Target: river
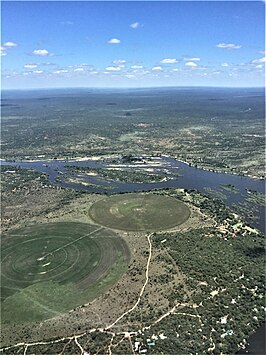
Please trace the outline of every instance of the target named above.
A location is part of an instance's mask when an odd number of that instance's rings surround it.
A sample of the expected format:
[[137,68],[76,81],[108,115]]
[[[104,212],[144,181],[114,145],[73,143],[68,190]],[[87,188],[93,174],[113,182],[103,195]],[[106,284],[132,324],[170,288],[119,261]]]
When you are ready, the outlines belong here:
[[[263,233],[265,233],[265,206],[255,202],[251,197],[251,191],[255,191],[260,194],[265,194],[265,181],[234,175],[209,171],[191,166],[168,156],[161,157],[146,157],[137,161],[127,163],[112,159],[104,159],[73,160],[29,161],[12,162],[2,161],[2,165],[17,166],[28,169],[33,169],[43,173],[47,174],[51,183],[64,188],[73,188],[77,190],[85,190],[89,192],[110,194],[117,193],[148,191],[158,189],[175,188],[196,189],[211,196],[221,198],[226,205],[234,209],[250,225],[257,228]],[[104,177],[88,175],[80,171],[69,171],[65,165],[75,167],[88,167],[94,169],[119,169],[136,172],[147,172],[147,169],[152,170],[153,174],[163,175],[167,181],[148,183],[127,182],[115,181]],[[227,188],[231,186],[234,188]]]

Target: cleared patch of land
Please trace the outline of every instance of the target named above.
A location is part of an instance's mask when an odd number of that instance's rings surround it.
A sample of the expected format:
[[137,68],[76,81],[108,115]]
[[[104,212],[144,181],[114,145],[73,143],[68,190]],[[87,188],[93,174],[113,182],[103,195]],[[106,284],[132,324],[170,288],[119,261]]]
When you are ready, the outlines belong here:
[[126,243],[112,231],[91,224],[68,222],[35,225],[11,231],[2,237],[1,275],[2,283],[1,295],[2,303],[2,322],[7,323],[31,321],[46,319],[61,314],[94,298],[103,292],[110,286],[114,284],[126,270],[130,255]]
[[137,231],[153,231],[170,229],[185,222],[190,217],[190,210],[187,205],[177,199],[169,197],[152,194],[132,193],[134,194],[115,195],[99,201],[92,205],[89,211],[90,217],[97,223],[104,226],[120,230]]

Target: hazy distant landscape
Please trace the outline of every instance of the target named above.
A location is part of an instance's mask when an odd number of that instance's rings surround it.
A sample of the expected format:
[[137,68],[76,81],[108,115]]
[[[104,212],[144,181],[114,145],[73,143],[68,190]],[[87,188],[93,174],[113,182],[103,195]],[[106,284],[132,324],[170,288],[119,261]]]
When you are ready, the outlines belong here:
[[166,89],[95,90],[83,89],[77,90],[69,89],[53,91],[3,92],[2,101],[2,157],[8,160],[68,158],[89,157],[94,155],[127,154],[167,154],[204,168],[252,176],[257,178],[264,177],[264,89],[252,89],[164,88]]

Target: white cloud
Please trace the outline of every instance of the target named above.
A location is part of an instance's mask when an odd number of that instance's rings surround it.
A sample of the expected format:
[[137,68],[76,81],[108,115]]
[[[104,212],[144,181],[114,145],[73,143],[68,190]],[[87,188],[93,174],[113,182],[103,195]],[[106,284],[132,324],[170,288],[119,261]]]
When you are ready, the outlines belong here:
[[105,70],[108,71],[119,71],[122,69],[120,67],[108,66],[110,67],[106,67]]
[[33,55],[44,56],[48,56],[52,55],[47,51],[49,50],[43,49],[36,49],[38,50],[33,50],[32,53]]
[[32,69],[37,68],[37,64],[31,63],[27,64],[26,65],[25,63],[24,68],[28,69]]
[[3,44],[4,47],[12,48],[10,47],[15,47],[18,45],[15,43],[10,41]]
[[252,63],[265,63],[266,61],[266,57],[261,57],[263,58],[257,59],[252,61]]
[[131,69],[143,69],[143,66],[139,65],[135,65],[131,66]]
[[171,71],[176,72],[180,71],[179,70],[178,68],[175,68]]
[[156,66],[152,68],[152,71],[161,71],[162,69],[162,67],[160,66]]
[[231,43],[220,43],[215,46],[219,48],[232,49],[237,49],[241,48],[241,45],[239,45]]
[[165,58],[167,59],[162,59],[160,62],[160,63],[165,64],[171,64],[178,63],[177,59],[173,58],[172,59],[170,58]]
[[117,44],[121,43],[120,39],[114,38],[111,39],[107,42],[110,44]]
[[260,51],[257,52],[260,54],[261,54],[265,55],[266,53],[266,51],[264,50]]
[[229,64],[227,63],[222,63],[221,66],[224,67],[229,67]]
[[46,63],[42,63],[41,65],[48,66],[52,66],[56,65],[56,63],[50,62],[44,62]]
[[191,61],[184,64],[187,66],[192,67],[197,67],[197,64]]
[[193,58],[184,58],[185,61],[200,61],[200,58],[196,57],[191,57]]
[[1,56],[6,56],[7,55],[6,50],[6,48],[1,46],[1,52],[0,50]]
[[256,68],[263,68],[265,66],[263,64],[260,64],[256,65]]
[[12,42],[7,42],[2,45],[4,46],[1,46],[1,48],[0,55],[2,56],[6,56],[7,54],[7,49],[9,48],[16,47],[17,45],[16,43]]
[[[92,68],[93,66],[89,64],[85,63],[81,63],[83,64],[77,64],[73,66],[71,65],[67,67],[70,68],[74,68],[74,71],[82,71],[86,69],[87,70],[92,70]],[[79,70],[76,70],[77,69]]]
[[33,72],[33,73],[38,74],[42,74],[44,72],[41,70],[36,70],[34,71]]
[[135,22],[131,24],[130,23],[130,27],[134,29],[136,29],[143,26],[143,24],[142,26],[139,22]]
[[137,75],[141,75],[139,76],[144,75],[151,73],[149,72],[151,71],[146,70],[136,69],[131,72],[136,74]]
[[63,70],[59,70],[52,72],[55,74],[67,73],[69,71],[67,70],[61,69]]
[[117,60],[115,60],[114,59],[113,64],[120,66],[126,63],[126,60],[122,60],[121,59]]

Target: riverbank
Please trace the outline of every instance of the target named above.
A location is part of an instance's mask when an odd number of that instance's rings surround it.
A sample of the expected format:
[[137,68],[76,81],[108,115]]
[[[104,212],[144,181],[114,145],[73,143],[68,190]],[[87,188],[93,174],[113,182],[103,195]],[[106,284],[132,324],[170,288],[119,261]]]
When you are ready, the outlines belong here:
[[260,355],[265,355],[266,351],[266,341],[265,336],[266,332],[265,325],[265,321],[250,337],[248,340],[248,344],[245,349],[241,349],[241,350],[237,352],[237,355],[247,354]]
[[[104,160],[91,159],[82,161],[71,160],[33,161],[13,162],[3,161],[2,165],[20,166],[22,168],[36,170],[47,175],[50,182],[55,185],[61,188],[71,188],[77,190],[84,190],[88,192],[109,194],[156,190],[157,189],[182,188],[190,190],[195,189],[211,196],[214,194],[221,197],[226,205],[236,210],[248,225],[260,229],[261,233],[265,233],[265,206],[257,204],[249,198],[248,191],[255,191],[261,194],[265,194],[265,186],[264,181],[256,179],[223,173],[214,172],[191,166],[187,162],[179,161],[166,155],[160,157],[144,157],[142,158],[150,164],[141,164],[137,161],[130,164],[108,159]],[[100,176],[83,175],[77,172],[69,171],[65,166],[67,162],[68,166],[107,169],[105,170],[124,167],[125,175],[127,171],[143,174],[147,167],[155,169],[153,173],[159,176],[164,176],[167,170],[168,181],[163,181],[150,183],[139,180],[135,182],[120,181]],[[222,188],[227,185],[234,186],[234,191],[226,190]],[[84,182],[88,184],[84,187]]]
[[[239,173],[232,171],[218,169],[217,167],[209,168],[205,167],[199,163],[195,163],[186,161],[181,159],[177,156],[172,156],[165,154],[150,156],[152,158],[157,158],[163,157],[173,159],[194,168],[199,169],[206,171],[215,173],[232,175],[242,177],[247,177],[252,179],[261,181],[265,181],[265,177],[259,177],[255,175],[246,174],[245,172]],[[75,162],[98,161],[103,161],[114,158],[118,158],[118,156],[108,155],[98,155],[96,156],[90,156],[70,158],[69,157],[51,158],[45,158],[45,156],[41,156],[46,159],[44,160],[47,162],[65,161],[66,162]],[[24,159],[19,162],[32,162],[34,163],[43,162],[43,159]],[[1,158],[0,163],[8,160]]]

